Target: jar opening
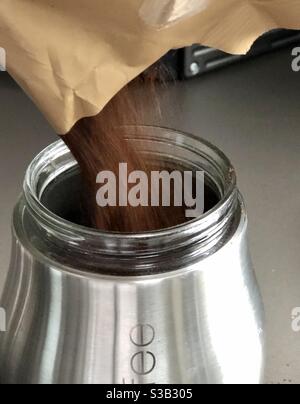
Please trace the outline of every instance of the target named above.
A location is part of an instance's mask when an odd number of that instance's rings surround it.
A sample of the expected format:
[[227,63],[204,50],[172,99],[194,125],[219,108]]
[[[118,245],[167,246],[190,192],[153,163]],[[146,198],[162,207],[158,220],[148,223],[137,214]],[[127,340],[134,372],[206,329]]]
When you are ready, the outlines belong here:
[[[60,141],[50,146],[38,155],[28,169],[24,184],[24,192],[27,210],[36,227],[35,231],[41,231],[39,237],[34,237],[34,242],[39,244],[38,248],[45,253],[51,248],[51,257],[66,263],[66,251],[70,252],[69,260],[74,261],[74,256],[81,266],[91,270],[99,271],[99,263],[107,268],[112,264],[114,273],[118,273],[118,266],[121,273],[126,274],[124,266],[128,266],[128,272],[143,273],[149,268],[154,271],[155,263],[162,262],[163,257],[169,262],[165,270],[170,270],[171,264],[168,254],[172,252],[172,258],[177,257],[177,265],[181,256],[205,254],[211,249],[216,247],[231,225],[238,203],[238,195],[235,172],[230,162],[221,151],[199,137],[164,128],[148,127],[128,128],[128,140],[145,155],[145,158],[164,160],[177,167],[187,167],[192,170],[201,170],[205,172],[206,196],[205,213],[200,217],[174,227],[150,232],[131,234],[107,232],[87,227],[88,224],[80,213],[80,176],[77,164],[67,147]],[[119,257],[116,265],[115,256]],[[106,270],[111,274],[112,268]],[[91,257],[87,263],[87,256]]]
[[[83,181],[78,167],[74,165],[74,167],[61,174],[50,183],[44,190],[40,198],[40,202],[51,212],[61,218],[75,225],[83,226],[92,229],[89,218],[89,214],[84,207],[84,202]],[[221,198],[215,185],[210,182],[208,177],[206,177],[204,187],[204,214],[211,210],[220,202]],[[181,224],[187,223],[192,220],[184,217]],[[165,210],[166,215],[168,214],[172,214],[173,212],[166,207]],[[195,189],[195,180],[194,178],[193,188]],[[163,230],[162,226],[159,230]]]

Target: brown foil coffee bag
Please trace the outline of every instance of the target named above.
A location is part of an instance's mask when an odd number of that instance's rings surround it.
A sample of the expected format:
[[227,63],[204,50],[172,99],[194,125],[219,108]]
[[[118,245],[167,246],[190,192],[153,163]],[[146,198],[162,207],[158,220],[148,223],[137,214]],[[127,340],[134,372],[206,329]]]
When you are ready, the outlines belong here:
[[65,134],[80,118],[97,114],[120,89],[171,49],[198,43],[218,48],[236,54],[246,53],[257,38],[265,32],[275,28],[300,29],[300,0],[0,0],[0,48],[5,49],[7,70],[35,102],[59,134]]

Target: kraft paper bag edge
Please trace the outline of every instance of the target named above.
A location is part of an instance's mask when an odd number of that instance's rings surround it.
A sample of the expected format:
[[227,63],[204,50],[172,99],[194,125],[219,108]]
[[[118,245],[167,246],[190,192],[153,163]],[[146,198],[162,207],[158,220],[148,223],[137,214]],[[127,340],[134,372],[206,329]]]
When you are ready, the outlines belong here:
[[[110,5],[104,0],[89,0],[90,9],[85,10],[86,16],[79,14],[80,7],[88,1],[73,0],[73,6],[71,11],[69,0],[43,0],[38,8],[35,2],[24,3],[16,12],[17,0],[4,0],[0,5],[0,46],[6,50],[8,71],[32,99],[44,114],[58,134],[66,134],[80,118],[96,115],[122,87],[155,62],[172,48],[177,48],[198,43],[236,54],[246,53],[258,37],[267,31],[278,28],[300,29],[300,2],[296,0],[247,1],[243,0],[206,0],[206,8],[195,15],[186,17],[171,26],[167,17],[165,27],[154,28],[141,18],[140,7],[144,4],[144,0],[126,0],[126,5],[118,0],[110,0]],[[74,21],[78,23],[78,28],[74,29]]]

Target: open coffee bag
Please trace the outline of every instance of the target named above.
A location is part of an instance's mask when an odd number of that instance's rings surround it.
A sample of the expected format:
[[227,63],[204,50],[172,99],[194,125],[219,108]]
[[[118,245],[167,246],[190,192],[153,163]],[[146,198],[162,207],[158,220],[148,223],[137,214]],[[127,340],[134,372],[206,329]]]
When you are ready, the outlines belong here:
[[118,0],[0,0],[0,47],[6,51],[7,70],[29,95],[45,115],[59,135],[67,133],[80,118],[97,115],[118,91],[172,48],[177,48],[197,43],[214,47],[236,54],[246,53],[257,38],[266,31],[276,28],[300,29],[300,0]]

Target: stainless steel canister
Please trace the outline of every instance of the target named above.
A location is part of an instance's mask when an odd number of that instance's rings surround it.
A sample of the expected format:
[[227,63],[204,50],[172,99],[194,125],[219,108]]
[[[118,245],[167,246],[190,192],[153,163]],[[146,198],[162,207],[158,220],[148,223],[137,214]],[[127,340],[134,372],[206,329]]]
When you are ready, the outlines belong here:
[[128,128],[128,139],[149,159],[163,159],[170,164],[205,171],[207,183],[218,196],[217,202],[203,216],[174,228],[143,234],[120,234],[97,231],[71,221],[71,211],[77,213],[79,184],[76,180],[77,165],[68,149],[60,142],[51,145],[35,158],[26,174],[23,193],[14,211],[13,224],[13,244],[10,270],[0,306],[7,311],[7,331],[0,333],[0,383],[133,384],[159,383],[166,384],[256,384],[262,382],[264,366],[264,318],[262,302],[249,253],[247,238],[247,218],[243,199],[237,188],[235,170],[222,152],[198,137],[163,128],[141,127],[137,129]]

